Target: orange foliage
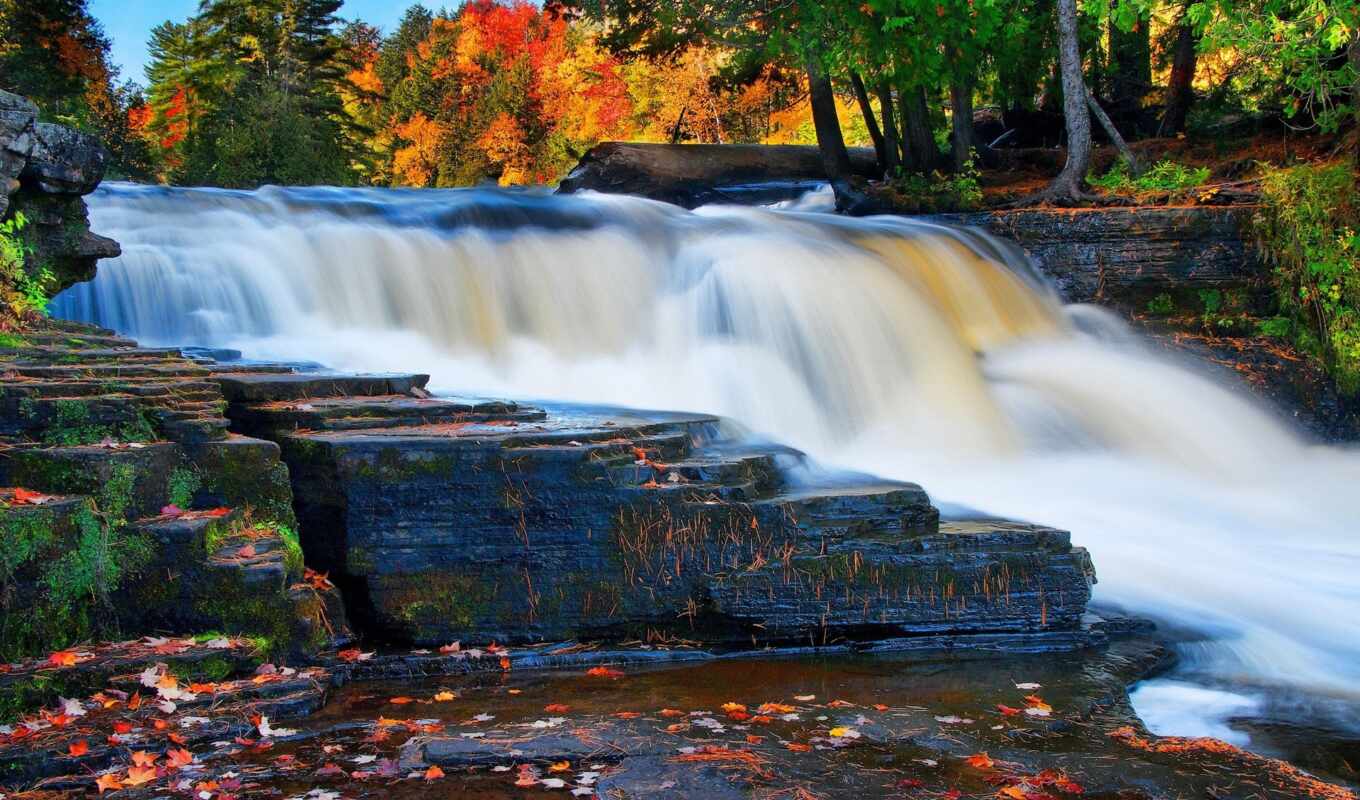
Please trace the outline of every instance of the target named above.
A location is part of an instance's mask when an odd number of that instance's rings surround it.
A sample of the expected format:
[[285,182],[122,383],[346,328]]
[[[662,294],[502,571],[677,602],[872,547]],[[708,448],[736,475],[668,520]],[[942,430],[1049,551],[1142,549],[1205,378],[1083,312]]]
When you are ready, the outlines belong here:
[[394,170],[409,185],[426,186],[430,184],[438,165],[439,149],[442,140],[446,134],[446,129],[442,124],[430,119],[423,113],[418,112],[409,120],[396,127],[397,136],[411,143],[397,150],[394,159]]

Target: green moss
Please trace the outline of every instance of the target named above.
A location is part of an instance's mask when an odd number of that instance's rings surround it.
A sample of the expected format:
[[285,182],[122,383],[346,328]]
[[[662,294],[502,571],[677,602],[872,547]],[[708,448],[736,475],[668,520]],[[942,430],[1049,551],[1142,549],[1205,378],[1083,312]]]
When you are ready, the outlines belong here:
[[23,348],[28,346],[28,341],[21,336],[3,332],[0,332],[0,348],[9,348],[16,349]]
[[92,409],[99,399],[61,399],[48,402],[38,402],[26,397],[20,404],[19,412],[22,417],[38,424],[42,431],[40,438],[41,443],[59,446],[76,446],[93,444],[109,439],[121,442],[148,442],[158,439],[154,424],[147,410],[139,404],[128,403],[119,420],[97,420]]
[[97,635],[114,633],[111,594],[149,563],[155,550],[146,536],[128,531],[125,515],[130,504],[135,472],[129,465],[116,466],[96,497],[61,521],[53,514],[23,517],[9,516],[0,549],[0,561],[3,565],[4,619],[0,623],[0,659],[7,660],[54,650]]
[[202,487],[202,480],[196,471],[191,468],[178,467],[171,472],[167,484],[167,499],[170,504],[182,509],[187,509],[191,507],[194,494]]

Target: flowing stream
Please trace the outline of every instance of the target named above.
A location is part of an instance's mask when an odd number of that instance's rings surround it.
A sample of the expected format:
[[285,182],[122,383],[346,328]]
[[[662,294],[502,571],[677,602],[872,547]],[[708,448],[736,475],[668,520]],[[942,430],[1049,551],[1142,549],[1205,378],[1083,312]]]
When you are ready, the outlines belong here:
[[1224,732],[1221,720],[1293,697],[1360,725],[1360,512],[1360,453],[1314,445],[1234,388],[1146,350],[1120,322],[1096,308],[1064,305],[1014,248],[975,232],[896,218],[845,219],[812,211],[816,199],[777,208],[706,207],[694,212],[631,197],[481,190],[265,189],[253,192],[113,185],[90,197],[93,228],[122,242],[124,256],[101,263],[96,281],[70,289],[54,304],[57,315],[100,323],[148,343],[237,347],[251,357],[318,361],[334,368],[429,371],[438,390],[720,413],[761,435],[803,448],[824,464],[920,482],[944,508],[968,508],[1067,528],[1093,555],[1100,581],[1096,601],[1156,617],[1183,634],[1181,677],[1196,683],[1151,682],[1134,694],[1140,710],[1160,732]]

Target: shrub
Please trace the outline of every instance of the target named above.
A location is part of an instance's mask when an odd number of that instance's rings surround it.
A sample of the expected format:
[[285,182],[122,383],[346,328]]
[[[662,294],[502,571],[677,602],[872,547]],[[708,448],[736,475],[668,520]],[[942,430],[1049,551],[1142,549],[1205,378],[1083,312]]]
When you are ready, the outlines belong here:
[[0,326],[13,328],[26,317],[45,314],[49,300],[48,291],[54,280],[52,273],[45,267],[35,270],[30,269],[27,262],[33,251],[20,235],[27,222],[23,213],[16,213],[13,217],[0,223]]
[[928,175],[917,173],[903,174],[889,181],[886,188],[893,194],[893,201],[898,210],[908,213],[941,213],[974,210],[981,207],[983,199],[978,172],[970,159],[964,171],[956,174],[944,174],[935,172]]
[[1130,194],[1140,198],[1165,195],[1174,198],[1188,196],[1193,189],[1202,185],[1209,179],[1210,171],[1206,167],[1193,168],[1168,160],[1161,160],[1136,178],[1131,175],[1126,161],[1120,158],[1105,175],[1099,177],[1088,175],[1088,183],[1111,194]]
[[[1262,178],[1262,207],[1254,221],[1255,238],[1261,253],[1270,266],[1282,317],[1292,322],[1295,344],[1323,359],[1345,394],[1360,392],[1360,266],[1356,266],[1360,251],[1360,200],[1353,171],[1344,164],[1267,169]],[[1272,331],[1283,331],[1286,326],[1271,320]]]

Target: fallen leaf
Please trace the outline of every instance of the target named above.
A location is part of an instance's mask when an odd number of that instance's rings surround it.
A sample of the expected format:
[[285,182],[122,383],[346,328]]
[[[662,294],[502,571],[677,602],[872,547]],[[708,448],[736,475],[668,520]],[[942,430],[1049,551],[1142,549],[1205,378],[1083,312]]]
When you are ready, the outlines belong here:
[[618,679],[623,677],[624,673],[619,670],[607,667],[600,666],[588,669],[585,674],[592,677],[601,677],[605,678]]
[[117,790],[121,789],[123,785],[121,781],[114,772],[110,772],[98,776],[96,780],[96,786],[100,795],[106,791],[111,790]]
[[388,703],[396,705],[404,705],[414,702],[413,698],[405,696],[396,696],[388,699]]
[[72,757],[80,757],[88,753],[89,747],[87,740],[78,740],[68,744],[68,754]]
[[139,766],[149,766],[154,764],[158,757],[157,755],[146,751],[132,751],[131,758],[133,764]]
[[424,780],[429,781],[433,781],[445,777],[445,774],[441,768],[435,765],[431,765],[424,773]]
[[553,703],[544,707],[544,711],[548,713],[565,713],[569,712],[570,708],[568,705],[557,703]]
[[994,768],[994,762],[987,753],[982,752],[971,755],[965,760],[967,764],[977,769],[985,769],[989,770]]
[[180,748],[168,750],[166,754],[168,765],[176,769],[181,768],[193,763],[194,757],[192,753],[186,749]]
[[448,702],[457,698],[457,694],[451,691],[443,690],[434,695],[433,699],[438,702]]
[[52,666],[63,667],[68,667],[75,666],[79,660],[78,654],[73,651],[58,651],[49,655],[48,661]]
[[565,772],[570,770],[571,766],[569,761],[558,761],[549,765],[549,772]]
[[139,786],[150,782],[156,779],[157,775],[157,770],[152,766],[132,766],[128,770],[124,783],[129,786]]

